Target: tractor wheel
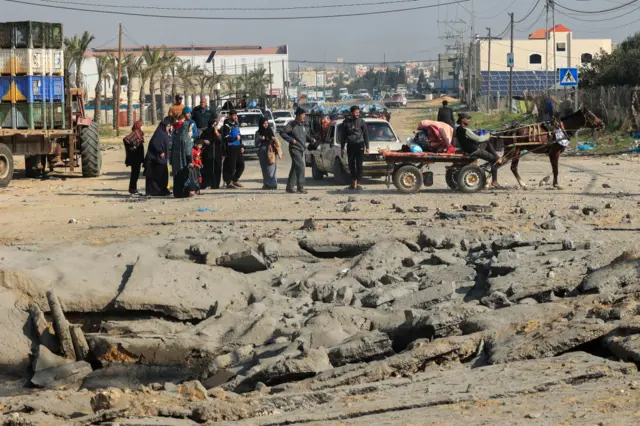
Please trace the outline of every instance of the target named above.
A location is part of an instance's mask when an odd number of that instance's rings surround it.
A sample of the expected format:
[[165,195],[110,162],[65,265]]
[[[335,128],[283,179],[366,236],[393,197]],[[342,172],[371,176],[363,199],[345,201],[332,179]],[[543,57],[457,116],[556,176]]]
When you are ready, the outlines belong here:
[[0,187],[7,187],[12,179],[13,176],[14,164],[13,156],[8,146],[0,143]]
[[351,178],[343,168],[342,162],[339,158],[335,158],[333,165],[333,170],[334,178],[339,184],[343,185],[351,183]]
[[102,159],[102,155],[97,124],[95,122],[90,125],[81,129],[79,137],[80,139],[80,144],[82,168],[83,177],[97,177],[101,175]]
[[412,165],[406,165],[399,168],[393,175],[393,182],[400,193],[409,194],[417,193],[423,185],[423,176],[420,170],[416,167]]
[[41,167],[41,155],[33,155],[31,156],[25,156],[25,176],[28,178],[39,178],[42,172]]
[[453,190],[457,190],[458,189],[457,176],[459,170],[457,169],[452,168],[448,168],[445,176],[448,187]]
[[311,160],[311,166],[312,176],[313,180],[317,180],[318,181],[323,179],[324,177],[324,173],[319,170],[317,166],[316,160],[315,160],[312,155]]
[[484,189],[486,182],[486,175],[484,170],[477,166],[471,164],[462,168],[458,174],[457,181],[460,191],[467,193],[474,193]]

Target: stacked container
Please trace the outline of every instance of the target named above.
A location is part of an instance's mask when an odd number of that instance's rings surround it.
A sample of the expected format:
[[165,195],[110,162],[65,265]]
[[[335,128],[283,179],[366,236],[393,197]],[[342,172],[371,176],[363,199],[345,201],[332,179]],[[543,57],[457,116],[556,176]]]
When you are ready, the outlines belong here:
[[0,23],[0,127],[16,129],[52,129],[65,127],[64,100],[65,95],[64,84],[64,61],[62,25],[49,23],[28,21],[18,22]]

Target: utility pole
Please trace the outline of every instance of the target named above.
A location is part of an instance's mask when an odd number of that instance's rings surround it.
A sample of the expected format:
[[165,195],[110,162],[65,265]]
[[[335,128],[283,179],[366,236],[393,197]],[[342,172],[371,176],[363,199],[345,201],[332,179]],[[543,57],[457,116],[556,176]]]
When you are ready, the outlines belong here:
[[[471,64],[474,77],[477,70],[476,61],[475,40],[476,42],[475,15],[475,0],[471,0],[471,44],[469,60]],[[473,96],[475,84],[476,83],[475,78],[471,77],[471,71],[470,74],[470,81],[469,90],[470,94],[469,99],[469,109],[473,101]]]
[[284,59],[282,59],[282,66],[283,86],[283,92],[284,98],[283,107],[284,109],[288,109],[288,102],[287,89],[287,85],[286,83],[287,79],[285,73],[285,66]]
[[273,110],[273,102],[272,95],[273,97],[272,84],[273,77],[272,79],[271,61],[269,61],[269,93],[270,109]]
[[119,36],[118,59],[118,80],[119,81],[115,82],[116,86],[116,108],[114,108],[114,114],[116,114],[116,120],[115,118],[116,128],[116,135],[120,137],[119,129],[120,125],[119,121],[120,103],[121,88],[122,66],[122,34],[123,36],[122,23],[119,26]]
[[549,89],[548,74],[548,62],[549,54],[548,56],[549,32],[549,0],[545,0],[546,4],[545,5],[546,12],[545,23],[545,76],[545,91]]
[[[509,114],[512,110],[512,103],[513,71],[513,64],[509,64],[509,87],[508,95],[509,97],[508,102]],[[511,38],[510,43],[510,53],[512,58],[514,58],[514,13],[510,13],[510,33]]]
[[[554,73],[554,77],[558,73],[556,61],[556,56],[557,46],[556,41],[555,18],[555,6],[553,0],[548,0],[551,5],[552,9],[552,15],[553,37],[553,57]],[[557,99],[557,95],[558,96],[557,92],[557,88],[558,84],[557,83],[558,79],[557,76],[554,80],[554,94]]]
[[492,40],[491,33],[491,28],[487,28],[488,32],[488,79],[487,102],[487,112],[490,112],[491,108],[491,38]]

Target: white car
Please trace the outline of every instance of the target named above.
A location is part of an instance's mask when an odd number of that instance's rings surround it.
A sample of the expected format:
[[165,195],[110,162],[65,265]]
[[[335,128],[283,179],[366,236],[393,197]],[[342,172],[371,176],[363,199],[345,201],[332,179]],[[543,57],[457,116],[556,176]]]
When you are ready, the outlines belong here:
[[289,123],[291,121],[295,118],[293,112],[286,110],[276,110],[274,113],[275,123],[276,129],[279,131],[285,128]]
[[371,96],[366,89],[357,89],[353,95],[354,100],[355,99],[363,99],[367,100],[371,99]]
[[270,109],[266,108],[262,111],[263,116],[269,121],[269,125],[274,131],[275,133],[276,129],[276,124],[272,113]]
[[[310,160],[313,180],[320,180],[328,174],[333,174],[338,184],[347,184],[351,182],[348,165],[346,146],[344,156],[341,157],[340,132],[343,120],[332,121],[329,128],[329,143],[320,144],[316,150],[312,151]],[[394,131],[390,123],[386,120],[374,118],[364,118],[367,127],[369,139],[369,154],[365,154],[364,165],[364,177],[382,177],[386,175],[387,165],[380,151],[390,150],[395,151],[400,150],[403,144]]]
[[243,144],[245,148],[244,156],[248,155],[257,154],[258,148],[255,144],[255,136],[258,130],[260,121],[263,116],[262,110],[257,109],[253,109],[249,110],[238,110],[238,121]]

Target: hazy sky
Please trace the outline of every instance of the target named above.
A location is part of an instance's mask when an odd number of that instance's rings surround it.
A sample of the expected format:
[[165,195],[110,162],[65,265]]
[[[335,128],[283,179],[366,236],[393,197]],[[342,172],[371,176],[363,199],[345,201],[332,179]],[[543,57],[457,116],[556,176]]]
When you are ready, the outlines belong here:
[[[465,41],[469,35],[471,1],[458,5],[381,15],[310,20],[260,21],[200,21],[179,19],[151,18],[155,15],[211,16],[222,17],[251,16],[260,17],[277,16],[332,15],[404,8],[446,3],[452,0],[404,0],[400,3],[363,7],[336,7],[279,11],[175,11],[125,8],[109,10],[145,13],[151,17],[136,17],[100,14],[59,9],[60,3],[51,3],[57,8],[48,8],[0,1],[3,21],[28,20],[62,22],[67,36],[87,30],[97,36],[93,46],[117,46],[118,23],[122,23],[131,38],[141,44],[233,44],[290,45],[290,59],[302,60],[335,61],[338,56],[349,62],[381,62],[386,52],[386,61],[434,59],[444,48],[445,40],[439,39],[449,31],[465,30]],[[574,36],[581,38],[611,38],[618,43],[640,27],[640,3],[622,10],[602,15],[581,15],[564,11],[573,18],[562,16],[559,6],[555,24],[561,23],[574,30]],[[181,2],[161,0],[56,0],[62,2],[75,2],[99,4],[197,8],[204,7],[268,8],[379,2],[384,0],[197,0]],[[509,22],[507,12],[514,11],[516,21],[524,18],[537,0],[476,0],[476,27],[479,34],[486,35],[486,27],[491,27],[494,35],[503,31]],[[599,10],[611,8],[631,0],[557,0],[558,4],[579,10]],[[545,26],[541,0],[534,13],[516,27],[516,38],[524,38],[536,28]],[[462,20],[467,24],[447,24],[437,21],[451,21]],[[134,45],[126,37],[124,45]],[[43,0],[24,0],[39,4]],[[87,7],[67,3],[69,7]]]

